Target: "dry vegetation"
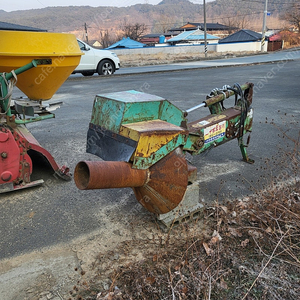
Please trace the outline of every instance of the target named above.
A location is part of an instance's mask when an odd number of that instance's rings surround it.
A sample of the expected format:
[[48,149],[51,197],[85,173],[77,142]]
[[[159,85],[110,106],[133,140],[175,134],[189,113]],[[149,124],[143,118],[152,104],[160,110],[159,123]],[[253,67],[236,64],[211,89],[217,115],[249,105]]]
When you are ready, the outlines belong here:
[[210,59],[230,58],[235,57],[251,55],[256,54],[252,52],[242,51],[240,52],[228,52],[224,53],[210,52],[207,53],[207,58],[205,58],[205,54],[197,52],[185,53],[165,53],[161,52],[152,54],[122,54],[116,53],[120,59],[122,68],[125,67],[134,67],[150,65],[168,64],[195,61]]
[[[265,189],[259,189],[256,185],[252,196],[223,203],[216,203],[206,206],[198,220],[183,224],[177,228],[171,228],[168,234],[159,233],[151,239],[143,239],[124,242],[112,252],[99,254],[93,265],[94,277],[86,278],[85,271],[81,270],[82,278],[70,293],[70,299],[124,300],[151,299],[239,299],[243,300],[262,299],[275,299],[295,300],[300,298],[300,187],[299,174],[300,152],[300,130],[298,139],[291,139],[287,132],[278,128],[280,134],[288,148],[284,147],[277,157],[266,160],[266,168],[270,174],[270,181]],[[272,164],[278,166],[274,174]],[[112,257],[116,256],[115,263],[111,263]],[[295,125],[299,128],[299,124],[296,120]]]
[[[160,52],[155,54],[137,54],[133,55],[127,54],[128,55],[121,54],[117,54],[120,59],[122,66],[123,67],[142,66],[147,65],[151,65],[166,64],[182,62],[201,60],[203,60],[205,57],[204,53],[191,53],[173,54]],[[216,57],[216,53],[208,53],[208,57],[211,58]]]

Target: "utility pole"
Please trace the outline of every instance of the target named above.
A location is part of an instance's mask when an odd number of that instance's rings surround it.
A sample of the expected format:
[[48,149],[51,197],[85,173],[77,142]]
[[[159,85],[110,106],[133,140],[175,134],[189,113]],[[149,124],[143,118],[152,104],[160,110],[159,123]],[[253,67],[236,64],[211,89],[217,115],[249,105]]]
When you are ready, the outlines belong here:
[[203,0],[203,4],[204,16],[204,37],[205,43],[204,41],[205,58],[207,58],[207,31],[206,16],[206,2],[207,1]]
[[88,28],[86,23],[84,23],[85,34],[86,40],[87,45],[88,43],[88,35],[87,28]]
[[265,40],[266,26],[267,10],[268,0],[265,0],[264,12],[263,21],[262,35],[261,46],[261,52],[264,52]]

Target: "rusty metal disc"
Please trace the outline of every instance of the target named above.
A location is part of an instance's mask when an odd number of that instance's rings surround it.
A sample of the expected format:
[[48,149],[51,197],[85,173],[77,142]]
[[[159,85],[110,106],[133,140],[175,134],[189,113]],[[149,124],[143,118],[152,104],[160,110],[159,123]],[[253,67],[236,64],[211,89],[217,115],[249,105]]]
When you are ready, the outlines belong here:
[[134,192],[137,199],[146,209],[153,213],[160,214],[166,213],[176,208],[183,198],[188,184],[188,166],[185,158],[182,153],[180,148],[178,148],[149,168],[150,174],[150,179],[143,187],[133,187]]

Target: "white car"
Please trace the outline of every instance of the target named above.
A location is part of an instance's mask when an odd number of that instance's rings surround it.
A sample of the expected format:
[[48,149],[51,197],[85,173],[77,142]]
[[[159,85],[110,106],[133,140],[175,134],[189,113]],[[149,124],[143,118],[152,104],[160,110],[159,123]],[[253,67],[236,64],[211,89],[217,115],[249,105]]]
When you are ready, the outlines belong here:
[[79,47],[84,54],[82,56],[79,64],[73,72],[73,74],[80,73],[85,76],[91,76],[96,72],[100,75],[111,75],[120,68],[120,60],[116,54],[108,50],[102,50],[94,48],[90,46],[81,40],[77,39]]

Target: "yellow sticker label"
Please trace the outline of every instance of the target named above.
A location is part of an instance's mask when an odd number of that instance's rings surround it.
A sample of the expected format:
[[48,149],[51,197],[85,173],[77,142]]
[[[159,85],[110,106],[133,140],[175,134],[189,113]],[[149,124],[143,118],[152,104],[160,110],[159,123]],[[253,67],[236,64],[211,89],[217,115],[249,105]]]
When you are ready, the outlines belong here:
[[204,138],[205,144],[209,143],[218,139],[224,136],[225,136],[226,126],[226,121],[224,121],[219,123],[208,127],[204,129]]

